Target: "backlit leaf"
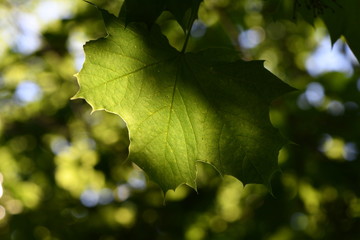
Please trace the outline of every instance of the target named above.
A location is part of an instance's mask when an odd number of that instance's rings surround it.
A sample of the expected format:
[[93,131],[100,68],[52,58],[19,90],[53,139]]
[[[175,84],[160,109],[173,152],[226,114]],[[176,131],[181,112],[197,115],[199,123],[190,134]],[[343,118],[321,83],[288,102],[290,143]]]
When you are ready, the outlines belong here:
[[196,163],[201,162],[209,163],[221,173],[235,176],[244,183],[263,183],[269,187],[272,174],[278,170],[277,161],[278,152],[285,142],[281,135],[271,124],[269,118],[269,104],[277,97],[292,89],[265,69],[262,61],[245,62],[238,59],[237,54],[229,50],[219,49],[210,49],[196,53],[182,53],[171,47],[156,25],[149,30],[145,25],[135,23],[127,25],[117,18],[103,11],[108,37],[89,42],[85,46],[86,60],[82,69],[77,76],[80,89],[74,98],[83,98],[96,110],[104,110],[117,114],[123,118],[128,126],[130,138],[130,148],[129,159],[138,165],[166,191],[184,183],[196,189]]

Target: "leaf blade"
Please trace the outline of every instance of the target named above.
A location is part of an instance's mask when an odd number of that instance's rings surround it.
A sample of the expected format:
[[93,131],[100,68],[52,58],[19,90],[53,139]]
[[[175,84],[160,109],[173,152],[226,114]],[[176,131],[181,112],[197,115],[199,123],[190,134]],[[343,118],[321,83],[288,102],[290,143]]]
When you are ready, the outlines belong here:
[[196,165],[198,161],[206,162],[214,166],[220,173],[233,175],[245,183],[262,183],[270,187],[270,177],[277,169],[277,153],[285,141],[276,129],[272,127],[269,118],[269,106],[272,100],[291,89],[265,69],[261,61],[249,62],[234,59],[234,55],[228,52],[211,49],[196,53],[181,53],[172,48],[156,26],[150,30],[138,24],[131,24],[127,26],[115,17],[103,11],[104,17],[109,35],[105,38],[87,43],[84,48],[86,53],[86,60],[83,68],[77,76],[80,88],[75,98],[84,98],[96,110],[104,109],[122,117],[127,124],[130,136],[130,150],[129,159],[137,164],[166,191],[184,183],[196,189]]

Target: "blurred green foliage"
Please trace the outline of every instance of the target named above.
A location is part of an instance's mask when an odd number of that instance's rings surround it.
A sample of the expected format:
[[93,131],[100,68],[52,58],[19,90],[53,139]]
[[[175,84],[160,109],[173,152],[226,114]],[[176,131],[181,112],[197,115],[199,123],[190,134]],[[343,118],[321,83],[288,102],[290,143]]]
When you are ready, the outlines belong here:
[[[320,19],[315,21],[315,28],[299,18],[294,22],[287,20],[273,21],[274,7],[270,1],[250,0],[205,0],[199,11],[199,20],[195,24],[188,47],[194,51],[211,46],[237,48],[245,59],[265,59],[268,69],[299,90],[275,101],[270,114],[274,125],[292,142],[282,149],[278,160],[283,173],[275,176],[273,181],[274,197],[262,185],[249,185],[244,188],[240,182],[229,176],[220,177],[210,166],[198,164],[198,193],[182,185],[174,192],[168,192],[164,203],[163,194],[158,186],[147,179],[141,170],[126,160],[129,142],[125,123],[117,116],[101,111],[90,114],[90,108],[84,101],[69,101],[78,89],[73,74],[80,69],[83,59],[82,45],[89,40],[104,36],[105,32],[99,12],[92,6],[81,1],[60,0],[0,1],[0,134],[0,239],[34,239],[38,240],[59,239],[98,239],[104,240],[127,239],[200,239],[265,239],[269,240],[306,239],[360,239],[360,160],[358,154],[360,139],[359,130],[360,76],[359,65],[350,59],[347,48],[339,39],[341,59],[350,62],[350,69],[313,73],[308,69],[322,66],[308,60],[319,50],[320,43],[329,34]],[[169,14],[165,13],[157,20],[172,45],[181,50],[184,39],[182,29]],[[98,1],[93,2],[115,14],[119,12],[122,1]],[[323,57],[320,61],[330,60]]]

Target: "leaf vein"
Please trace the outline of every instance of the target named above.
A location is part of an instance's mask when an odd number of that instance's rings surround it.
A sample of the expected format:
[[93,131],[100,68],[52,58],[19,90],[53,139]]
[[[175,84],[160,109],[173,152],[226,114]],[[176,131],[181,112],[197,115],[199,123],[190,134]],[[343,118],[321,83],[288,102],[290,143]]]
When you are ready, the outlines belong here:
[[[105,84],[118,80],[131,75],[146,69],[157,65],[162,63],[164,61],[170,61],[172,58],[169,59],[153,63],[142,67],[130,72],[124,74],[120,76],[117,76],[113,78],[100,83],[100,84],[94,86],[87,90],[91,90],[95,88],[98,88]],[[83,91],[84,94],[87,91]]]

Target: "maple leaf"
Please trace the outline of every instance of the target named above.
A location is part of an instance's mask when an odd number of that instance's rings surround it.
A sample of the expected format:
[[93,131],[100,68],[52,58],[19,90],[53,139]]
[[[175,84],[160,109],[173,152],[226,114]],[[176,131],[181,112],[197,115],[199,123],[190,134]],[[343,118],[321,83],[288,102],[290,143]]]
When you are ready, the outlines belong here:
[[337,5],[330,10],[324,11],[324,14],[320,16],[324,21],[328,29],[333,43],[338,39],[341,35],[345,37],[348,44],[351,49],[359,62],[360,60],[360,33],[358,25],[357,25],[360,21],[360,16],[359,12],[360,6],[360,1],[356,0],[348,0],[344,1],[336,1]]
[[360,22],[360,16],[359,12],[360,6],[360,0],[345,0],[343,1],[331,0],[309,1],[301,2],[298,0],[294,2],[294,7],[296,11],[300,13],[305,20],[311,24],[314,25],[316,18],[321,18],[324,22],[328,30],[333,44],[342,36],[344,36],[349,46],[359,61],[360,59],[360,33],[358,25],[356,24]]
[[269,105],[274,99],[292,89],[265,69],[262,61],[243,62],[233,51],[221,49],[210,49],[197,53],[188,53],[180,52],[170,46],[166,37],[162,35],[160,29],[155,25],[150,29],[143,24],[133,23],[126,26],[121,20],[103,10],[102,11],[108,35],[104,38],[88,42],[84,47],[86,59],[82,69],[77,75],[80,89],[74,98],[83,98],[96,110],[105,110],[121,116],[127,124],[130,138],[129,159],[139,166],[166,191],[184,183],[196,189],[196,163],[201,162],[209,163],[221,173],[235,176],[244,183],[263,183],[269,187],[272,174],[278,170],[277,159],[279,150],[286,141],[271,124],[269,118]]

